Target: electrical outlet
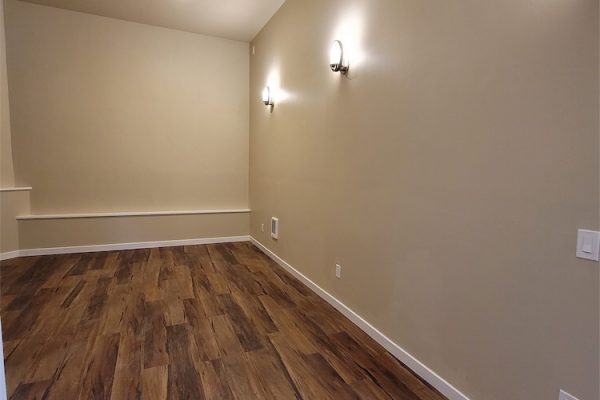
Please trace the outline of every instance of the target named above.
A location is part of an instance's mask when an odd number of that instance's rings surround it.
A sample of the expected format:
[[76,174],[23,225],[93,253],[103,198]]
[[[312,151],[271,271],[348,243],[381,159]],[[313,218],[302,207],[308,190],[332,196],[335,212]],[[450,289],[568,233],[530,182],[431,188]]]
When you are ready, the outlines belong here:
[[340,279],[341,279],[342,268],[341,265],[337,264],[336,263],[335,273],[337,278]]
[[559,400],[578,400],[577,398],[573,396],[562,390],[560,390],[559,395]]
[[263,224],[265,223],[261,224],[261,232],[264,232],[265,230],[265,224]]

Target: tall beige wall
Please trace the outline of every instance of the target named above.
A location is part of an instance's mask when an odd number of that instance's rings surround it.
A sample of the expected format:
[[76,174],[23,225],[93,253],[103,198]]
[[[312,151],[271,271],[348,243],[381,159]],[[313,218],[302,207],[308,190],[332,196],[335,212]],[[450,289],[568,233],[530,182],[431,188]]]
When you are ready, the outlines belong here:
[[6,60],[5,30],[4,23],[4,3],[0,1],[0,187],[9,187],[14,185],[14,175],[11,138],[10,113],[8,95],[8,86]]
[[[251,117],[251,234],[471,398],[490,400],[555,400],[561,387],[583,400],[598,400],[599,308],[599,264],[574,258],[577,228],[597,229],[599,221],[598,118],[598,2],[594,0],[552,1],[473,1],[443,2],[427,0],[288,0],[253,42],[255,53],[251,58],[250,101]],[[351,52],[351,72],[348,79],[328,70],[328,51],[331,41],[341,37]],[[268,82],[280,92],[272,113],[259,102],[261,89]],[[269,239],[269,217],[280,217],[280,241]],[[334,263],[343,265],[342,280],[334,277]]]
[[32,185],[32,213],[67,213],[121,211],[146,211],[247,208],[248,202],[248,44],[41,6],[13,0],[6,0],[7,49],[15,170],[18,183]]
[[15,183],[14,175],[11,137],[10,110],[8,98],[8,86],[6,62],[6,54],[4,20],[4,2],[0,0],[0,249],[0,253],[10,252],[19,249],[19,237],[18,224],[15,218],[17,214],[28,210],[29,204],[27,200],[28,193],[22,192],[6,192],[1,189],[13,187]]

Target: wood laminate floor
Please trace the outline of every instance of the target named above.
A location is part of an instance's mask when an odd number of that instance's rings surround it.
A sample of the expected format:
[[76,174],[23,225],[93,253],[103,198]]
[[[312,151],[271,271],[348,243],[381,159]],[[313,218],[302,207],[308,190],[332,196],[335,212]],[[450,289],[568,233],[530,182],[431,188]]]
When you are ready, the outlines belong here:
[[10,399],[187,399],[191,400],[208,399],[367,399],[442,400],[443,396],[427,385],[348,320],[249,243],[230,244],[22,258],[1,262],[1,308],[8,393]]

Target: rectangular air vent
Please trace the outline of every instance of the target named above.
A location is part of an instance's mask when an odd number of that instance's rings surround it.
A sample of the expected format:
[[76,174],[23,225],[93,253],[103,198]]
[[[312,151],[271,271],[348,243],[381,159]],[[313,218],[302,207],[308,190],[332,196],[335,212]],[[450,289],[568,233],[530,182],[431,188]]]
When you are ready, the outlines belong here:
[[278,218],[274,217],[272,217],[271,224],[271,237],[274,239],[278,239],[279,226],[279,222]]

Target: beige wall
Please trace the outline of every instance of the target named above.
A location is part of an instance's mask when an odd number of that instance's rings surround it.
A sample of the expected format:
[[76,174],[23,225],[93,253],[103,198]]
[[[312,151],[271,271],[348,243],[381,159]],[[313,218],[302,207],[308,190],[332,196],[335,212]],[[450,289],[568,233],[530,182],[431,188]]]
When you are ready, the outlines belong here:
[[[5,32],[4,27],[4,3],[0,0],[0,189],[14,186],[14,175],[12,151],[10,117],[10,111],[8,99],[8,87],[6,63]],[[0,253],[10,252],[19,249],[18,224],[15,218],[17,214],[28,211],[28,192],[6,192],[0,191]]]
[[[10,192],[0,192],[0,253],[12,252],[21,248],[19,240],[19,226],[16,217],[19,215],[28,214],[30,210],[29,207],[29,191],[12,191]],[[52,234],[48,236],[56,236]]]
[[247,208],[248,201],[248,44],[41,6],[13,0],[6,1],[7,51],[16,182],[33,186],[31,206],[33,213],[129,211],[151,211],[224,208]]
[[8,87],[6,61],[5,31],[4,26],[4,3],[0,1],[0,187],[9,187],[14,185],[14,177],[10,122],[10,111],[8,97]]
[[200,215],[158,216],[103,218],[64,219],[56,220],[33,220],[19,221],[20,249],[33,249],[78,246],[115,244],[138,242],[150,242],[204,238],[217,238],[237,236],[244,236],[248,235],[249,214],[245,213],[238,214]]
[[[561,387],[584,400],[598,400],[599,264],[574,258],[577,228],[599,228],[598,109],[598,2],[593,0],[553,1],[469,1],[451,2],[399,0],[288,0],[253,42],[255,53],[251,58],[250,101],[251,115],[251,234],[358,313],[417,358],[473,399],[498,400],[555,400]],[[331,73],[327,66],[330,42],[339,37],[354,49],[350,78]],[[262,86],[280,80],[280,98],[271,114],[259,101]],[[268,238],[269,217],[280,217],[280,241]],[[343,264],[343,279],[334,278],[334,263]]]

